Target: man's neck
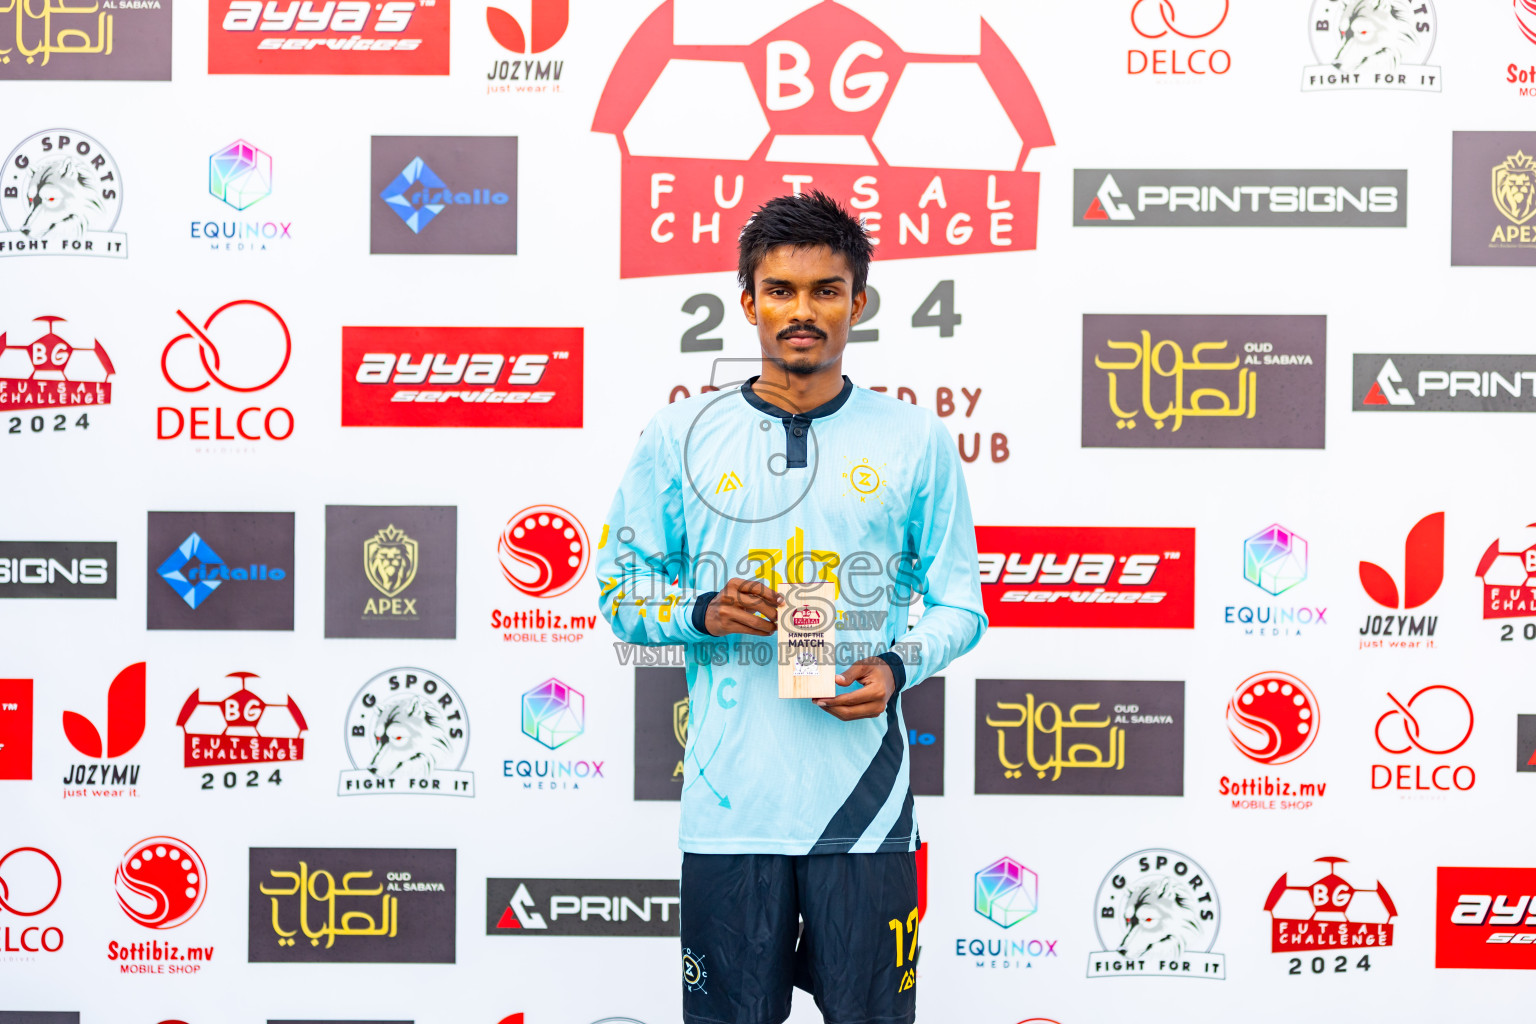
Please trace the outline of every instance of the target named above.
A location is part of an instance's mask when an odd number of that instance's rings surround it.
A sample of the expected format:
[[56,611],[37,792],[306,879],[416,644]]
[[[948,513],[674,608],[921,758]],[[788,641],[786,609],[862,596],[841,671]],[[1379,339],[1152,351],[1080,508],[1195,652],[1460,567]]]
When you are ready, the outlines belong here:
[[844,385],[840,360],[811,374],[790,373],[777,363],[765,359],[758,379],[753,385],[753,392],[763,399],[790,412],[807,412],[833,400],[841,393]]

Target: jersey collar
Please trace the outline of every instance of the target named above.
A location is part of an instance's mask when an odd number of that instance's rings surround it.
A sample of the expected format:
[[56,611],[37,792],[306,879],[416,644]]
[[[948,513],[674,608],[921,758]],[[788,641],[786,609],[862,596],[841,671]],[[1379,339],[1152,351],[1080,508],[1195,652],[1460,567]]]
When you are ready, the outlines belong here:
[[752,386],[761,375],[753,375],[741,387],[742,396],[752,407],[765,414],[788,422],[791,418],[804,421],[829,416],[837,412],[844,406],[851,395],[854,387],[850,379],[844,374],[842,390],[835,397],[819,406],[805,412],[792,412],[767,401],[753,391]]

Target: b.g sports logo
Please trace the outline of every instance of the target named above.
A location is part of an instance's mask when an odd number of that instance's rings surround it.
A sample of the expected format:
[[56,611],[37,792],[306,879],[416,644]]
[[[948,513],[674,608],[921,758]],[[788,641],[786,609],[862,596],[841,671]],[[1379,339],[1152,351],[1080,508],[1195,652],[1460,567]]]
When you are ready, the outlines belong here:
[[451,427],[581,427],[583,422],[583,333],[582,328],[343,327],[342,354],[342,426]]
[[450,0],[392,0],[376,3],[365,0],[342,0],[338,2],[264,2],[260,0],[208,0],[208,73],[218,74],[433,75],[448,75]]
[[1189,528],[1015,527],[980,526],[976,528],[983,604],[993,627],[1193,628],[1194,566],[1194,530]]
[[[787,189],[819,189],[848,202],[879,246],[882,259],[1034,249],[1039,191],[1038,174],[1022,171],[1032,148],[1054,145],[1051,131],[1034,89],[1014,56],[985,19],[979,25],[979,52],[973,55],[907,53],[873,23],[835,2],[818,4],[744,45],[678,45],[674,3],[669,0],[652,13],[629,40],[606,84],[592,130],[613,135],[622,155],[620,275],[630,277],[720,271],[736,267],[736,232],[752,208]],[[939,111],[965,109],[963,122]]]

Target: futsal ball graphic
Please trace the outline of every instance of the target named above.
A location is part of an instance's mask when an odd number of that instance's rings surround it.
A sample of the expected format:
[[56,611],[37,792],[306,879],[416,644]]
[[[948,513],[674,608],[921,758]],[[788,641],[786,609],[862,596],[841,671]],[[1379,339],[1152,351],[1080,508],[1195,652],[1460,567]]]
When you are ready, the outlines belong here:
[[63,317],[46,316],[35,319],[47,323],[49,330],[34,340],[12,339],[0,333],[0,379],[23,381],[27,380],[90,383],[104,383],[114,375],[115,369],[104,348],[93,338],[89,344],[80,344],[64,338],[52,329],[55,324],[65,322]]
[[185,843],[172,837],[156,836],[138,842],[124,854],[117,869],[114,883],[121,907],[128,916],[140,925],[161,930],[177,927],[191,918],[201,906],[207,891],[206,871],[200,855]]
[[1274,885],[1265,903],[1265,908],[1275,919],[1298,922],[1321,921],[1366,924],[1387,923],[1397,915],[1395,905],[1384,886],[1375,881],[1369,888],[1357,887],[1338,873],[1338,865],[1348,863],[1345,859],[1336,857],[1321,857],[1314,863],[1325,865],[1325,872],[1321,876],[1298,875],[1302,878],[1312,878],[1305,884],[1293,884],[1292,873],[1283,874]]
[[556,506],[538,505],[524,509],[510,518],[501,534],[498,551],[503,574],[509,583],[523,593],[536,598],[550,598],[566,593],[581,580],[589,564],[590,548],[586,532],[578,520],[569,512]]

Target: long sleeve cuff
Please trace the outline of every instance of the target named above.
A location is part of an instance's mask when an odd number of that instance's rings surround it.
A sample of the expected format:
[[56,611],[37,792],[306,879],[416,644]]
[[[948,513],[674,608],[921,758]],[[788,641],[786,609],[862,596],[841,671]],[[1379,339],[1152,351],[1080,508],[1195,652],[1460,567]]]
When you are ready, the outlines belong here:
[[694,628],[705,635],[712,636],[706,628],[708,606],[717,595],[719,591],[710,591],[699,595],[696,600],[691,613],[691,621]]

